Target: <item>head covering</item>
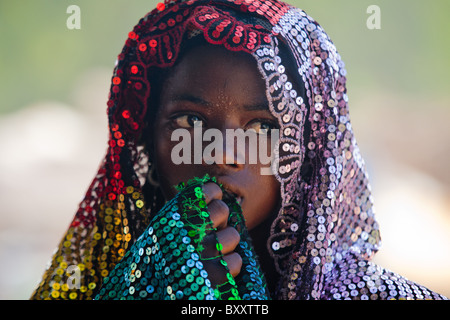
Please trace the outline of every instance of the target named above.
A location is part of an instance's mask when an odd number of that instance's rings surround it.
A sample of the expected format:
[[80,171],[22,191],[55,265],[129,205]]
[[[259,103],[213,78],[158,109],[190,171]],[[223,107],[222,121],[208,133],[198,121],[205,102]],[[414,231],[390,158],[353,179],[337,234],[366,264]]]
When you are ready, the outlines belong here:
[[[141,19],[129,34],[114,71],[108,104],[110,137],[107,153],[77,212],[69,229],[60,244],[33,298],[76,299],[94,298],[106,277],[144,230],[152,214],[164,200],[160,192],[147,184],[148,156],[140,138],[147,126],[146,115],[154,104],[155,85],[151,75],[176,63],[184,39],[194,36],[202,37],[210,44],[224,46],[227,50],[245,52],[253,56],[266,83],[266,94],[271,112],[276,118],[280,127],[280,144],[275,175],[280,184],[281,207],[272,225],[267,247],[280,276],[277,292],[271,293],[272,299],[356,299],[427,298],[438,299],[443,297],[398,275],[373,264],[370,260],[380,247],[379,227],[375,219],[368,176],[350,122],[344,64],[333,43],[320,25],[300,9],[276,0],[191,0],[187,1],[166,1]],[[79,275],[79,288],[71,288],[69,280]]]

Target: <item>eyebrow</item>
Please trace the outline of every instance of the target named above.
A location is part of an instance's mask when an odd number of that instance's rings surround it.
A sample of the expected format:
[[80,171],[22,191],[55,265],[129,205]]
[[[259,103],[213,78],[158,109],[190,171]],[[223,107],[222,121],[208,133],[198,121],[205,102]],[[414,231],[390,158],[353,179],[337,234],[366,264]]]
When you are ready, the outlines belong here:
[[268,103],[262,103],[264,104],[247,105],[244,106],[244,109],[248,111],[269,111],[269,108]]
[[[187,93],[183,93],[181,94],[174,94],[171,98],[171,100],[176,102],[185,101],[200,105],[202,105],[209,108],[212,108],[214,104],[200,97]],[[257,103],[259,104],[249,105],[245,105],[244,104],[243,109],[247,111],[269,111],[269,108],[268,103]]]
[[212,103],[205,100],[199,97],[191,95],[192,94],[186,93],[182,93],[184,94],[174,94],[171,98],[171,100],[176,102],[185,101],[190,102],[196,104],[203,105],[210,108],[214,105]]

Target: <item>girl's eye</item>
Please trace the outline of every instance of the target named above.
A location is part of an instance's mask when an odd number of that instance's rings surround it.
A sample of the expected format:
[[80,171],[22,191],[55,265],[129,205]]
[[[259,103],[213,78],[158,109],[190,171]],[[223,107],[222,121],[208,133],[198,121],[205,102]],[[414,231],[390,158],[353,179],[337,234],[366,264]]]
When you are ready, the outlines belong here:
[[185,128],[193,128],[194,126],[198,126],[202,124],[202,122],[201,118],[195,115],[182,115],[173,119],[173,120],[178,127]]
[[277,128],[277,125],[273,123],[266,121],[255,121],[248,126],[248,129],[252,129],[256,131],[256,133],[261,134],[270,134],[271,130]]

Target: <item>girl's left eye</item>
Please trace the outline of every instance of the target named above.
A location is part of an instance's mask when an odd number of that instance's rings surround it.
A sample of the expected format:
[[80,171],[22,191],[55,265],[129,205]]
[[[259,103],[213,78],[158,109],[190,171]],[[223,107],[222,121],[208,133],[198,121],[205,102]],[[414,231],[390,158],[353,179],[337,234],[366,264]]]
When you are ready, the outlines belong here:
[[255,121],[250,124],[247,128],[248,129],[252,129],[256,131],[256,133],[261,134],[270,134],[271,129],[275,129],[279,127],[275,124],[271,122],[261,120],[263,121]]

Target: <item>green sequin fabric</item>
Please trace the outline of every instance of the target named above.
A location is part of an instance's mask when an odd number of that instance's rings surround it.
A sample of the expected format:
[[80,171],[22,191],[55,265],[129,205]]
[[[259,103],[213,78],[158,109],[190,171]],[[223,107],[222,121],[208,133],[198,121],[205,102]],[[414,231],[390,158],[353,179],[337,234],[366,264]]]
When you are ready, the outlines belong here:
[[[228,225],[236,228],[241,236],[241,240],[236,250],[242,257],[243,265],[240,273],[235,279],[231,274],[221,252],[222,246],[216,239],[215,245],[218,251],[218,256],[213,258],[205,258],[203,254],[204,248],[202,242],[205,236],[210,233],[215,233],[203,192],[202,185],[215,179],[208,176],[202,178],[196,178],[181,186],[179,193],[158,212],[142,235],[137,240],[123,258],[104,280],[96,299],[159,300],[176,300],[180,299],[197,300],[247,300],[252,299],[265,300],[269,298],[264,277],[261,271],[247,231],[241,209],[238,203],[230,197],[224,200],[229,208],[229,216]],[[218,259],[226,275],[226,282],[213,287],[203,263],[208,259]]]

